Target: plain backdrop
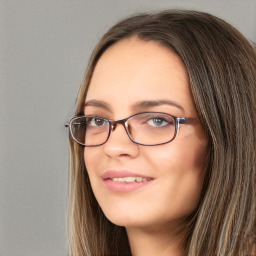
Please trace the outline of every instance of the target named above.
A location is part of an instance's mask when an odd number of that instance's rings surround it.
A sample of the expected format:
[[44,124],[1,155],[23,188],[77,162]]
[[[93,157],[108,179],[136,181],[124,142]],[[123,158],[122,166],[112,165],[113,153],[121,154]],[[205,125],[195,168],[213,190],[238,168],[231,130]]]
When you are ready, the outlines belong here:
[[68,183],[68,165],[69,161],[68,144],[68,131],[64,128],[64,124],[74,113],[76,96],[90,55],[94,46],[106,30],[117,21],[134,13],[171,8],[193,9],[206,11],[225,19],[240,30],[249,40],[256,41],[256,0],[193,0],[132,0],[126,1],[114,0],[0,0],[0,256],[68,256],[66,228],[66,202]]

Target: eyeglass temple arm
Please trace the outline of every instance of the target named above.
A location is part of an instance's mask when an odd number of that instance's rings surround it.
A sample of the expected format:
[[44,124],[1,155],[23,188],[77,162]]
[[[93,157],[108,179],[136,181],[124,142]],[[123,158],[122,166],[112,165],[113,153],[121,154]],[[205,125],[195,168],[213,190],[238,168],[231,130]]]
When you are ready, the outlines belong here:
[[191,118],[179,117],[177,118],[180,125],[181,124],[192,124],[196,122],[196,118]]

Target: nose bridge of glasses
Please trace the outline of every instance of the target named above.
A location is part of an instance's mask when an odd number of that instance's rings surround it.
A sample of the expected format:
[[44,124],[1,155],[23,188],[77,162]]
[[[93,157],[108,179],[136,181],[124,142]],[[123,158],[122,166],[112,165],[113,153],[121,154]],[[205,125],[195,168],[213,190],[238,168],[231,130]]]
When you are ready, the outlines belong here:
[[111,127],[111,131],[115,131],[115,130],[117,126],[117,124],[121,124],[125,129],[126,130],[125,124],[126,120],[127,119],[121,119],[123,120],[111,121],[110,120]]

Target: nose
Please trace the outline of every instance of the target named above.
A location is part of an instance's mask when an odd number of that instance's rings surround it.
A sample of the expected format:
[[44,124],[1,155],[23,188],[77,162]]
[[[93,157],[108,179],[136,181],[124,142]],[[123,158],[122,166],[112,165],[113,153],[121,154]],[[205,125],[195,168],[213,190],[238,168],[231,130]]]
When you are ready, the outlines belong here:
[[112,124],[112,130],[109,138],[107,142],[103,145],[105,154],[113,158],[125,157],[128,158],[134,158],[138,156],[139,154],[139,145],[131,141],[125,129],[125,127],[124,123],[120,122],[116,122]]
[[124,122],[121,121],[123,120],[118,120],[120,121],[115,121],[111,123],[111,130],[112,132],[115,131],[115,130],[117,126],[117,124],[122,124],[122,125],[125,129]]

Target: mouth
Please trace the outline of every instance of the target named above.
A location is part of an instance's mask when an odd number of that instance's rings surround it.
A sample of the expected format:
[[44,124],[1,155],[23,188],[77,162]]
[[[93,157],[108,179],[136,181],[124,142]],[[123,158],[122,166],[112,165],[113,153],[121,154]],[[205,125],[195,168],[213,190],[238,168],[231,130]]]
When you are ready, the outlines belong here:
[[111,180],[118,182],[124,182],[128,183],[137,182],[146,182],[150,180],[152,180],[152,178],[136,177],[126,177],[122,178],[114,178]]
[[101,177],[106,188],[114,192],[130,192],[146,186],[150,184],[154,179],[152,177],[148,177],[144,175],[138,174],[128,171],[122,170],[124,171],[115,171],[111,170],[104,173],[102,177]]

